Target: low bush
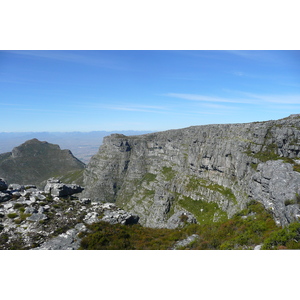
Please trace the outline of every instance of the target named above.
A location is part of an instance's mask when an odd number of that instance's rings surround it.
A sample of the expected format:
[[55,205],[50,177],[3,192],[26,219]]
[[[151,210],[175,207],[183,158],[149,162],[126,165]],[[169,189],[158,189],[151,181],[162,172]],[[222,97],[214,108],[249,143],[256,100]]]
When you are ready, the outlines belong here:
[[6,217],[13,219],[17,217],[19,215],[16,213],[10,213],[6,215],[8,216]]
[[283,247],[287,248],[288,249],[300,249],[300,223],[292,223],[286,227],[278,230],[277,231],[272,233],[265,241],[263,245],[262,249],[279,249]]

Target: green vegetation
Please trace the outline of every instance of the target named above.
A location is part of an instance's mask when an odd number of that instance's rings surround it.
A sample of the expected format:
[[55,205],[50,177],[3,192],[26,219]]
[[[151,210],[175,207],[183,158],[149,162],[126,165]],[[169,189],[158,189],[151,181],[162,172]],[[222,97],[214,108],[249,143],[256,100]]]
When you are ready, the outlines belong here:
[[295,195],[295,198],[294,199],[290,199],[286,200],[284,204],[285,204],[285,206],[296,204],[298,204],[299,206],[300,202],[300,196],[297,192]]
[[227,220],[227,214],[219,208],[217,204],[213,202],[209,202],[200,200],[194,200],[188,197],[182,196],[178,203],[181,207],[192,213],[196,218],[198,223],[201,224],[213,223],[215,214],[217,214],[219,219],[223,221]]
[[88,226],[90,232],[81,233],[81,249],[126,250],[154,250],[169,249],[173,247],[176,241],[184,239],[193,234],[198,234],[199,238],[186,247],[180,249],[209,249],[213,250],[230,249],[253,249],[255,245],[262,244],[262,249],[300,249],[300,223],[294,223],[282,229],[276,225],[270,213],[264,209],[260,203],[253,201],[248,204],[246,208],[229,220],[205,224],[187,224],[183,229],[160,229],[146,228],[139,225],[113,225],[103,222],[95,223]]
[[163,167],[161,172],[164,177],[165,180],[167,181],[171,181],[175,176],[176,172],[170,167],[167,167],[165,166]]
[[266,239],[262,249],[300,249],[300,223],[293,223],[288,226],[282,229],[278,230],[274,232]]
[[17,209],[24,208],[24,204],[18,203],[17,202],[14,206],[14,209]]
[[226,197],[228,199],[232,201],[236,204],[237,202],[236,198],[231,189],[217,184],[209,181],[205,179],[201,179],[193,177],[190,177],[189,180],[188,185],[187,183],[186,187],[188,191],[194,191],[198,189],[200,187],[206,188],[219,193]]
[[[80,169],[82,170],[77,170],[69,172],[65,175],[61,177],[59,177],[60,180],[65,183],[68,184],[74,183],[79,185],[83,185],[83,177],[84,169]],[[56,177],[55,175],[54,177]]]
[[156,175],[152,173],[147,173],[143,176],[142,181],[147,181],[145,182],[149,183],[155,180],[156,179]]
[[128,226],[119,224],[111,225],[105,222],[101,222],[88,225],[91,234],[81,233],[82,240],[80,249],[87,250],[166,250],[173,246],[176,241],[185,237],[183,232],[167,229],[156,229],[146,228],[139,225],[132,225]]
[[10,213],[6,215],[8,216],[6,217],[13,219],[17,217],[19,215],[16,213]]

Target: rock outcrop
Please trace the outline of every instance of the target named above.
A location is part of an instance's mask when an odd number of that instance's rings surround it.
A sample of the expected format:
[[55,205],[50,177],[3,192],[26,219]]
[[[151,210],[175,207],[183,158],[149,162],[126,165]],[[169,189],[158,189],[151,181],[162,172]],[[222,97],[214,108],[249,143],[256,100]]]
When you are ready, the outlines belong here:
[[55,197],[55,196],[62,197],[71,195],[75,194],[80,193],[85,189],[80,186],[75,184],[65,184],[60,181],[60,180],[52,178],[51,178],[47,180],[47,183],[44,189],[45,193],[48,193]]
[[11,152],[0,154],[0,176],[8,182],[20,182],[23,184],[27,184],[34,183],[40,187],[44,186],[44,181],[51,177],[61,177],[66,176],[71,178],[75,176],[75,182],[80,173],[82,174],[85,164],[75,158],[69,150],[61,150],[58,145],[42,142],[36,139],[32,139],[15,148]]
[[284,226],[293,221],[298,221],[300,214],[298,197],[300,184],[298,161],[300,157],[300,115],[292,115],[287,118],[274,121],[234,124],[195,126],[178,130],[172,130],[131,137],[115,134],[105,137],[99,151],[91,160],[84,173],[84,196],[99,201],[113,202],[128,211],[139,215],[141,224],[150,227],[170,227],[176,218],[178,227],[183,221],[196,219],[198,223],[212,222],[229,218],[235,213],[245,208],[246,203],[253,199],[260,201],[267,209],[271,210],[277,223]]
[[[16,249],[59,250],[78,249],[80,243],[79,232],[87,230],[86,225],[101,221],[108,222],[113,225],[118,223],[126,225],[134,224],[138,223],[139,218],[137,215],[129,213],[117,207],[113,204],[94,202],[87,198],[81,199],[75,196],[74,191],[82,190],[81,186],[65,189],[63,195],[51,195],[52,189],[41,190],[32,185],[25,185],[13,184],[7,185],[5,181],[1,180],[1,186],[8,189],[3,189],[0,193],[5,195],[0,204],[0,249]],[[48,187],[55,181],[52,177],[48,182]],[[60,182],[56,182],[60,185],[69,186]]]

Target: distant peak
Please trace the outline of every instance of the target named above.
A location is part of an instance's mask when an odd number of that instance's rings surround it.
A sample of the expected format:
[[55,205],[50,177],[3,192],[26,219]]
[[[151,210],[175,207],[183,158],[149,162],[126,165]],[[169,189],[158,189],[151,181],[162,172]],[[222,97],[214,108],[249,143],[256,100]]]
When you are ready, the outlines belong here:
[[32,138],[34,139],[31,139],[25,142],[24,144],[40,143],[48,143],[44,141],[44,142],[41,141],[36,138]]

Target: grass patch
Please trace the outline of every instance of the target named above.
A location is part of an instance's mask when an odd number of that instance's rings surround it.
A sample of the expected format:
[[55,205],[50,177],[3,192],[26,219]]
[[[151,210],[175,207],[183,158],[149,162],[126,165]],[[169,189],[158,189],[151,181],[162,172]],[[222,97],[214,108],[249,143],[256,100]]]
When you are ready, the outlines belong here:
[[13,219],[17,217],[19,215],[16,213],[11,213],[7,214],[7,217],[11,219]]
[[158,176],[152,173],[147,173],[143,176],[142,181],[147,181],[145,182],[149,183],[156,180],[156,176]]
[[178,200],[178,204],[183,208],[190,212],[194,215],[197,220],[198,224],[209,224],[214,222],[215,213],[216,215],[217,213],[219,220],[223,221],[227,220],[227,214],[219,208],[217,204],[213,202],[209,202],[200,200],[194,200],[191,198],[185,196],[181,196],[181,199]]
[[15,209],[19,209],[24,207],[24,204],[18,203],[16,203],[13,208]]
[[79,185],[83,185],[83,177],[84,169],[80,169],[82,170],[78,170],[72,171],[61,177],[59,179],[63,182],[67,184],[75,183]]
[[176,173],[171,167],[167,167],[165,166],[163,167],[161,172],[163,176],[166,181],[170,181],[175,178]]
[[205,188],[206,188],[219,193],[226,197],[228,199],[232,201],[236,204],[237,202],[236,198],[231,189],[208,181],[208,180],[191,177],[189,180],[188,184],[186,185],[186,189],[189,191],[196,191],[200,188],[198,187]]
[[[262,162],[265,162],[271,160],[281,160],[286,163],[289,163],[294,165],[295,169],[299,169],[300,172],[300,166],[298,166],[292,158],[284,157],[279,156],[277,153],[278,146],[275,144],[270,144],[268,145],[264,145],[263,147],[265,148],[264,151],[260,151],[256,153],[252,153],[250,149],[244,152],[245,153],[249,156],[256,158]],[[254,167],[258,166],[256,165],[258,164],[253,164],[257,166],[252,166]]]

